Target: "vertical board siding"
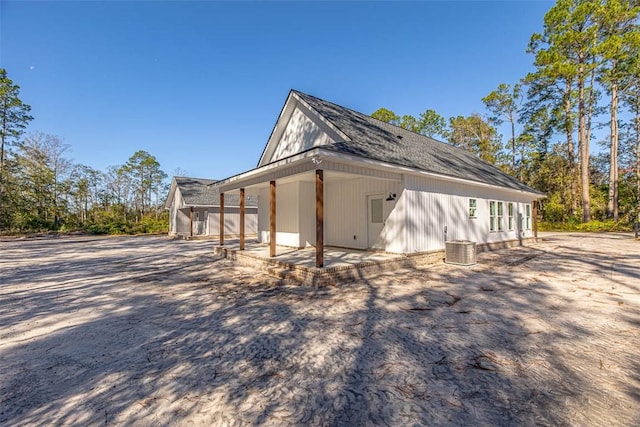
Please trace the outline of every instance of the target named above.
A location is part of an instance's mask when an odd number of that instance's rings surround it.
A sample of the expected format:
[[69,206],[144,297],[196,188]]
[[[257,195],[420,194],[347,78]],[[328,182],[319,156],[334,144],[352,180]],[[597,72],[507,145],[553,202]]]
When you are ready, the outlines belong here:
[[188,208],[186,210],[184,209],[177,210],[176,215],[176,234],[183,235],[188,235],[190,232],[190,222]]
[[276,244],[287,246],[296,247],[300,247],[299,238],[299,196],[298,198],[299,189],[298,182],[283,184],[277,184],[276,199]]
[[[384,201],[384,225],[380,237],[384,243],[384,249],[389,252],[406,253],[444,249],[445,240],[469,240],[482,244],[533,237],[532,229],[519,231],[520,214],[524,223],[525,206],[533,200],[532,195],[494,188],[457,183],[415,175],[402,175],[400,181],[370,177],[355,177],[351,179],[331,179],[331,172],[325,172],[324,197],[324,233],[326,245],[363,249],[368,249],[368,215],[367,196],[380,194],[385,200],[390,193],[396,193],[396,201]],[[315,188],[313,182],[300,181],[278,185],[277,195],[277,244],[295,247],[315,245]],[[259,207],[255,222],[259,240],[265,243],[269,241],[269,188],[259,189]],[[503,231],[489,232],[489,204],[491,200],[504,203]],[[509,201],[514,204],[514,230],[508,230],[508,205]],[[469,217],[469,198],[476,199],[476,218]]]
[[[513,202],[515,211],[524,213],[524,206],[530,202],[530,196],[497,189],[480,187],[415,176],[407,176],[405,181],[407,190],[403,201],[406,212],[406,252],[410,252],[443,249],[445,238],[444,227],[447,227],[446,240],[469,240],[479,243],[487,243],[518,239],[518,228],[508,231],[508,218],[507,203]],[[504,203],[503,231],[489,232],[489,200]],[[468,198],[475,198],[477,202],[477,218],[470,218],[468,214]],[[525,230],[522,237],[532,237],[532,230]],[[517,226],[517,213],[514,219]]]
[[327,144],[334,142],[309,116],[307,112],[303,111],[299,105],[292,113],[287,125],[268,162],[272,162],[306,150],[315,146]]
[[315,182],[299,182],[299,198],[300,196],[299,211],[300,238],[299,247],[314,246],[316,241],[315,212]]
[[[240,229],[240,216],[238,207],[225,207],[224,216],[224,231],[225,235],[239,235]],[[257,229],[258,215],[255,207],[246,208],[245,219],[245,234],[253,234],[257,233]],[[219,236],[220,221],[220,217],[218,208],[210,208],[208,218],[208,235],[215,236]]]
[[[194,208],[193,236],[219,236],[219,208],[210,206]],[[191,232],[190,207],[185,207],[184,200],[179,190],[177,190],[170,209],[170,234],[185,236],[189,236]],[[240,220],[238,207],[225,207],[225,234],[229,233],[234,235],[239,234],[239,224]],[[258,216],[256,207],[247,207],[245,219],[245,230],[246,234],[253,234],[257,233],[258,226]],[[194,220],[197,212],[199,220]]]
[[263,188],[259,190],[258,199],[258,217],[257,221],[258,233],[258,240],[263,243],[268,243],[269,225],[269,188]]
[[[368,245],[367,226],[368,221],[367,212],[367,195],[381,194],[386,198],[390,192],[395,193],[397,197],[395,201],[385,202],[385,226],[382,232],[387,243],[387,250],[396,249],[402,246],[402,229],[401,218],[396,209],[400,197],[402,192],[401,183],[392,181],[369,178],[358,178],[350,180],[325,182],[325,227],[326,245],[348,247],[360,249],[366,249]],[[400,244],[389,241],[400,238]]]
[[[284,184],[277,184],[276,199],[276,243],[280,245],[296,247],[300,247],[299,218],[299,203],[298,199],[299,187],[297,182]],[[269,188],[260,190],[258,201],[259,206],[258,213],[258,237],[261,242],[266,243],[270,243],[269,232],[269,203]]]

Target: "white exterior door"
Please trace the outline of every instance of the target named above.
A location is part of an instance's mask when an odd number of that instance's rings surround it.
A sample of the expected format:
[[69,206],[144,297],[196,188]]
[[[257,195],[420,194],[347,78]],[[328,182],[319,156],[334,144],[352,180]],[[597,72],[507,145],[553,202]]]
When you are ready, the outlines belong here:
[[381,195],[373,195],[367,196],[367,210],[368,220],[367,224],[368,232],[368,247],[374,249],[385,249],[384,237],[381,235],[384,227],[384,208],[385,200],[384,195],[380,194]]

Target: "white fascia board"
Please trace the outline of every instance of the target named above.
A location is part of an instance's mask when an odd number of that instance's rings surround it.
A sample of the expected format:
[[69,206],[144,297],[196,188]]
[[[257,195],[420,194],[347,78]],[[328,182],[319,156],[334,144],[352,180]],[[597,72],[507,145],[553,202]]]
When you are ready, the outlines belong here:
[[282,127],[286,126],[285,119],[288,121],[291,114],[292,114],[293,108],[291,101],[293,94],[291,90],[280,112],[265,146],[258,162],[258,168],[262,164],[266,156],[273,151],[272,146],[277,137],[281,134]]
[[[315,157],[320,161],[324,159],[329,159],[333,162],[340,163],[356,163],[373,168],[387,171],[398,174],[404,173],[428,177],[440,180],[484,188],[488,188],[512,193],[532,195],[536,199],[546,198],[546,196],[538,193],[521,190],[459,178],[388,163],[380,161],[333,151],[324,149],[320,146],[307,151],[250,171],[222,180],[215,184],[222,192],[230,190],[238,189],[242,187],[242,181],[257,178],[261,175],[265,175],[280,168],[304,161],[305,159]],[[323,169],[319,165],[317,169]]]
[[275,145],[280,142],[280,138],[282,137],[282,133],[286,127],[291,116],[296,108],[296,102],[302,105],[320,121],[335,132],[340,137],[345,141],[350,141],[350,138],[345,134],[331,122],[324,117],[306,102],[295,92],[291,91],[279,115],[258,163],[261,166],[267,155],[271,155],[275,149]]
[[170,209],[172,203],[174,198],[175,192],[177,189],[177,184],[175,178],[172,178],[172,181],[169,193],[166,201],[165,202],[165,209]]
[[[186,205],[181,209],[188,208],[192,208],[190,207],[197,208],[219,208],[219,205]],[[238,205],[226,205],[225,203],[225,209],[228,208],[240,208],[240,206]],[[257,209],[257,206],[249,206],[245,205],[245,209]]]
[[265,175],[275,170],[293,165],[311,157],[317,156],[319,150],[317,147],[312,149],[295,155],[258,168],[218,181],[214,186],[218,187],[220,192],[224,192],[238,189],[242,187],[243,181],[260,177],[261,175]]

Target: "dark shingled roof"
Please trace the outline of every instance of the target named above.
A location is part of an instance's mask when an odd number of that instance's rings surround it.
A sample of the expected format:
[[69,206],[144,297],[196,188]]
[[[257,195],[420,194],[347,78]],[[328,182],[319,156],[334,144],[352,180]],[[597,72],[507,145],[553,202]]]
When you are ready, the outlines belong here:
[[[217,182],[216,180],[184,177],[174,177],[178,188],[186,205],[191,206],[219,206],[219,189],[211,185]],[[240,206],[239,194],[235,193],[229,193],[225,195],[225,206]],[[257,196],[247,195],[245,203],[247,207],[257,207]]]
[[348,154],[457,178],[541,194],[544,194],[523,184],[494,166],[480,159],[470,152],[384,122],[363,114],[297,91],[292,91],[352,140],[322,146],[322,148]]

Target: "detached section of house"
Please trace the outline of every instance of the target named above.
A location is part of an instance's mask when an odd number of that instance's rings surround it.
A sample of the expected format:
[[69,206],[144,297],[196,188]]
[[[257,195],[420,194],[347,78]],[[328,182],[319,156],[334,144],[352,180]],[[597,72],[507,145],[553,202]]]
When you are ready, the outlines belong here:
[[242,193],[258,196],[258,241],[271,243],[270,255],[275,257],[275,244],[300,248],[311,245],[316,247],[316,267],[323,267],[323,245],[348,248],[378,250],[402,254],[444,250],[446,240],[469,240],[481,245],[517,243],[533,237],[534,201],[545,196],[469,152],[386,123],[360,113],[297,91],[291,90],[256,168],[217,182],[214,187],[226,195]]
[[[195,237],[220,236],[220,197],[218,188],[214,186],[216,180],[182,177],[173,177],[170,190],[165,206],[170,212],[170,219],[169,236]],[[225,201],[223,221],[224,221],[224,235],[238,235],[240,227],[240,204],[238,195],[230,194]],[[251,196],[246,198],[245,217],[245,232],[250,235],[257,233],[257,197]]]

